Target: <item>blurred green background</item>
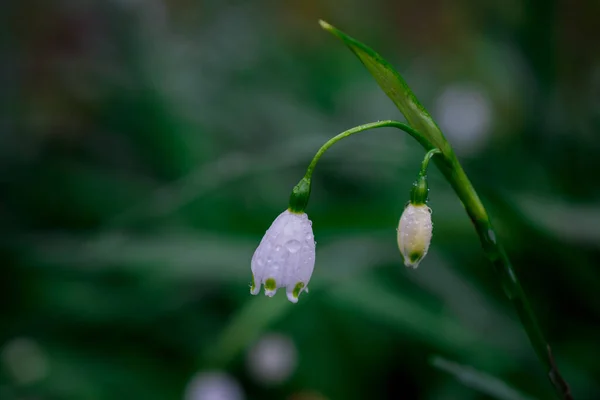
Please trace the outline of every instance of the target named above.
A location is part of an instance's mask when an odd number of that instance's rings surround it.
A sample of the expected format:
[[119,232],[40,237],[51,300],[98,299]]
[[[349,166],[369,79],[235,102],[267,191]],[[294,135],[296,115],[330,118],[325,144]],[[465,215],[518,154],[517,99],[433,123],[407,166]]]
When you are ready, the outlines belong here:
[[0,399],[177,399],[194,400],[481,399],[552,398],[552,390],[458,200],[435,168],[430,169],[430,200],[435,228],[430,252],[417,271],[405,270],[396,246],[395,229],[424,152],[414,140],[393,129],[372,131],[343,141],[326,154],[315,173],[309,213],[317,241],[317,262],[308,293],[294,306],[280,293],[272,299],[249,295],[250,257],[272,220],[287,207],[288,196],[319,146],[333,135],[361,123],[402,117],[353,55],[316,24],[321,17],[373,47],[397,67],[445,132],[489,210],[575,399],[600,399],[600,156],[600,3],[594,0],[333,1],[6,0],[0,8]]

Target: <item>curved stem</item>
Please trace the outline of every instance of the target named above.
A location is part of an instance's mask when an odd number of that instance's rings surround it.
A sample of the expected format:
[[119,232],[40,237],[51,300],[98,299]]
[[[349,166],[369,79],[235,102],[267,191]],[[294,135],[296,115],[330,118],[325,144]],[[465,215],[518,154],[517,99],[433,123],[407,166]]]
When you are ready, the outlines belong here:
[[303,213],[308,204],[311,190],[311,180],[314,169],[322,156],[332,145],[345,138],[351,135],[375,128],[392,127],[403,130],[414,138],[424,147],[429,150],[434,147],[428,139],[408,125],[399,121],[389,120],[385,120],[361,125],[345,131],[328,140],[316,153],[308,167],[305,175],[293,189],[290,197],[288,209],[291,212],[300,214]]
[[341,133],[328,140],[318,151],[309,165],[306,173],[304,177],[310,180],[315,167],[321,157],[332,145],[345,138],[351,135],[375,128],[392,127],[400,129],[407,133],[417,140],[421,145],[427,149],[433,149],[434,146],[421,134],[408,125],[399,121],[389,120],[385,120],[366,124],[355,127]]
[[414,205],[422,205],[426,204],[428,196],[429,191],[427,179],[427,169],[430,161],[433,156],[437,154],[442,154],[441,150],[437,148],[433,148],[426,153],[422,162],[421,168],[418,175],[416,180],[413,184],[410,194],[410,203]]
[[437,148],[433,148],[426,153],[422,162],[422,164],[420,172],[420,176],[425,176],[427,173],[427,169],[430,161],[433,156],[437,154],[442,154],[441,150]]
[[406,124],[397,121],[389,120],[362,125],[343,132],[326,142],[319,150],[308,167],[305,177],[309,182],[315,167],[324,152],[341,139],[356,133],[371,129],[385,127],[392,127],[400,129],[411,135],[428,151],[421,166],[421,174],[425,172],[432,157],[439,152],[443,155],[435,159],[436,164],[451,185],[461,201],[474,226],[479,237],[483,249],[499,277],[505,293],[514,306],[537,356],[546,369],[550,380],[561,398],[568,400],[573,398],[569,386],[560,373],[555,363],[550,347],[547,343],[519,280],[505,251],[498,238],[485,208],[452,149],[440,152],[425,136]]
[[[387,120],[361,125],[341,133],[327,141],[319,150],[311,162],[302,181],[305,185],[303,190],[304,204],[302,208],[306,205],[310,191],[310,180],[315,167],[322,155],[334,144],[345,137],[374,128],[391,127],[400,129],[411,135],[428,151],[421,166],[421,175],[425,174],[430,160],[436,154],[441,153],[443,157],[438,157],[434,160],[440,170],[451,185],[461,201],[475,228],[486,256],[490,261],[499,277],[505,293],[514,306],[536,354],[548,372],[549,378],[561,398],[569,400],[573,398],[569,386],[558,370],[551,351],[538,324],[537,320],[509,259],[503,247],[498,240],[496,234],[486,210],[451,147],[447,145],[445,151],[441,151],[432,144],[425,136],[406,124],[397,121]],[[297,188],[302,187],[300,183]]]
[[342,41],[360,60],[386,94],[394,103],[410,124],[420,131],[422,136],[426,137],[431,146],[423,145],[428,150],[435,146],[442,151],[443,157],[436,158],[436,163],[461,200],[479,235],[484,251],[499,275],[506,294],[513,303],[535,351],[542,364],[547,368],[550,380],[559,395],[565,399],[572,399],[569,386],[559,372],[553,359],[551,351],[542,334],[533,312],[503,248],[499,243],[486,211],[460,164],[450,145],[433,119],[416,97],[400,74],[382,57],[372,49],[324,21],[320,20],[320,25]]

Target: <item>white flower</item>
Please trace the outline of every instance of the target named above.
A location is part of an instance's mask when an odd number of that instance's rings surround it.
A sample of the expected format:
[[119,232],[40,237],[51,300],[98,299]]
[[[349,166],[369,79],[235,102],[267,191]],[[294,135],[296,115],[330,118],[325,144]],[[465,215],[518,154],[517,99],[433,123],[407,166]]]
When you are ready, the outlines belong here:
[[418,264],[426,256],[431,240],[432,232],[431,209],[424,204],[416,205],[409,203],[406,207],[400,219],[397,232],[398,245],[406,266],[413,268],[417,268]]
[[255,295],[259,293],[261,285],[265,285],[265,294],[270,297],[274,295],[278,288],[285,287],[288,299],[295,304],[298,300],[299,294],[303,291],[308,291],[307,287],[314,268],[315,260],[315,243],[311,222],[305,213],[296,213],[286,210],[278,216],[267,231],[252,258],[251,265],[253,278],[252,282],[251,293]]

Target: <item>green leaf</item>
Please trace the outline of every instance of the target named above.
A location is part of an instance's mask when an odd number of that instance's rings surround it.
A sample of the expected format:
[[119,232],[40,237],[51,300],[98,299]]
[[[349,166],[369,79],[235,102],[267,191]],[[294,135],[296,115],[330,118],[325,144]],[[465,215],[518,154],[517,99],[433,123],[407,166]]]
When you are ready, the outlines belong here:
[[384,59],[372,49],[341,31],[324,21],[320,20],[320,25],[326,30],[342,40],[359,59],[372,75],[382,89],[395,104],[405,117],[411,126],[426,137],[433,146],[439,148],[445,155],[449,155],[452,151],[448,143],[437,125],[424,107],[417,99],[405,81],[397,71]]
[[498,400],[530,400],[531,398],[522,394],[518,391],[504,382],[497,378],[482,372],[476,370],[470,367],[455,363],[438,356],[434,356],[430,363],[435,367],[452,375],[466,386],[471,388]]

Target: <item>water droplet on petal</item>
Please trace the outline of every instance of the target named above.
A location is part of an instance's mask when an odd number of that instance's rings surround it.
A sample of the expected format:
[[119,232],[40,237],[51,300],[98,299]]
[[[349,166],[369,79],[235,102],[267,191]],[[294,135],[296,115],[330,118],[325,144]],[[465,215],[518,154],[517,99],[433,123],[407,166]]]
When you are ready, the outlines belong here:
[[292,234],[293,234],[294,230],[294,224],[290,223],[286,224],[283,231],[284,235],[288,236]]
[[292,239],[293,240],[289,240],[285,245],[288,250],[292,253],[296,253],[301,247],[302,246],[300,242],[296,240]]

